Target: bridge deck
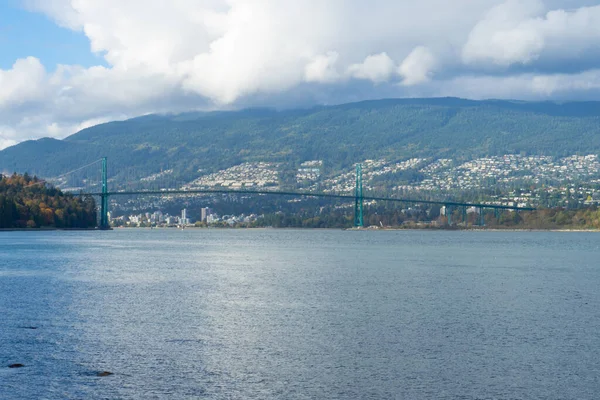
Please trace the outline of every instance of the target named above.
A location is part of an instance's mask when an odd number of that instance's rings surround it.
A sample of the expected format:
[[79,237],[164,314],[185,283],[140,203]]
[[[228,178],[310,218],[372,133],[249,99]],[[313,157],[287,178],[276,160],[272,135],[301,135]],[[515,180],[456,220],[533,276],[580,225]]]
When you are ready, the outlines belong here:
[[[325,198],[355,200],[356,196],[352,195],[325,193],[319,193],[284,191],[252,190],[212,189],[198,189],[196,190],[160,190],[138,191],[127,191],[107,192],[103,195],[109,196],[122,196],[155,195],[162,196],[173,195],[200,194],[236,194],[267,195]],[[467,203],[452,201],[438,201],[397,198],[380,197],[370,196],[363,196],[362,199],[369,201],[384,201],[405,203],[424,204],[458,207],[471,207],[492,209],[505,210],[512,210],[533,211],[537,209],[530,207],[525,207],[498,205],[475,203]],[[95,196],[103,196],[102,193],[83,193]]]

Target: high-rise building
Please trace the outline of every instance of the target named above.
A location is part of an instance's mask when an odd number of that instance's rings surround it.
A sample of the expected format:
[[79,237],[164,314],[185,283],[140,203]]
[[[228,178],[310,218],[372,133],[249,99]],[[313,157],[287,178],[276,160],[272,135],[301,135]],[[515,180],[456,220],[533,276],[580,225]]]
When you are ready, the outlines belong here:
[[183,224],[187,224],[187,209],[183,209],[181,213],[181,223]]
[[209,208],[202,208],[201,211],[201,221],[203,222],[207,222],[208,217],[211,213],[212,215],[212,210]]

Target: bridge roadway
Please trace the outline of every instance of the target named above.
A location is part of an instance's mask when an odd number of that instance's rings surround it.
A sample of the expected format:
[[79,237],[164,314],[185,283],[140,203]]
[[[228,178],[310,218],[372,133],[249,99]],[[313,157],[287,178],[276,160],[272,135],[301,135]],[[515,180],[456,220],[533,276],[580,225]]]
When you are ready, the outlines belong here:
[[[290,191],[247,190],[216,189],[197,189],[193,190],[160,190],[138,191],[124,191],[97,193],[83,193],[94,196],[125,196],[148,195],[157,195],[161,196],[172,195],[199,194],[232,194],[271,195],[305,197],[327,198],[336,199],[343,199],[355,201],[357,199],[355,195],[351,195],[324,193],[296,192]],[[501,210],[534,211],[536,208],[499,205],[495,205],[474,203],[466,203],[451,201],[437,201],[395,198],[378,197],[372,196],[362,196],[362,200],[371,201],[383,201],[407,203],[437,205],[455,207],[471,207]]]

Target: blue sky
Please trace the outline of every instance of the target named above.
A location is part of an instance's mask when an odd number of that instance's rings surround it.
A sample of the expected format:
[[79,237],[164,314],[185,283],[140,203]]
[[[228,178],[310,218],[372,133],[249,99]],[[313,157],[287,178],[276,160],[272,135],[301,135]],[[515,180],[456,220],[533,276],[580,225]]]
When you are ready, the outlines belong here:
[[106,121],[154,113],[261,106],[291,107],[342,103],[377,98],[450,96],[477,99],[497,98],[527,100],[600,100],[600,0],[351,0],[0,0],[0,149],[28,139],[44,137],[63,138],[83,128]]
[[21,2],[14,0],[2,0],[0,4],[0,69],[9,69],[17,59],[32,56],[39,58],[43,65],[50,71],[54,70],[57,64],[76,64],[88,67],[93,65],[104,64],[103,58],[99,55],[93,54],[90,50],[90,42],[83,32],[70,30],[59,26],[48,17],[41,13],[28,11]]

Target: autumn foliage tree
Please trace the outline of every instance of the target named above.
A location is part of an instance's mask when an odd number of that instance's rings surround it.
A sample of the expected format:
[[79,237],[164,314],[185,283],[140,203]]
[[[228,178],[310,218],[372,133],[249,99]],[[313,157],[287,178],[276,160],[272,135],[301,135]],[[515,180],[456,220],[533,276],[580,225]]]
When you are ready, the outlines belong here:
[[4,176],[0,174],[0,229],[15,228],[91,228],[96,226],[96,207],[94,199],[88,196],[82,197],[63,193],[59,189],[52,187],[35,177],[31,177],[27,174],[21,175]]

